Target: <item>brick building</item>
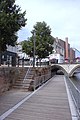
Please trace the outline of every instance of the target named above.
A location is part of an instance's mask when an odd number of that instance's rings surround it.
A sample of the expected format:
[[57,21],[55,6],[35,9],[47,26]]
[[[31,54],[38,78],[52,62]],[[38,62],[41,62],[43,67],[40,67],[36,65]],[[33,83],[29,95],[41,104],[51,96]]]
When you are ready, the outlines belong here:
[[75,50],[72,48],[70,48],[70,62],[73,62],[75,59]]
[[59,40],[57,36],[54,42],[53,48],[54,48],[52,56],[51,54],[50,57],[52,59],[57,59],[58,61],[58,63],[63,63],[67,58],[68,62],[69,62],[75,59],[75,52],[71,47],[70,49],[70,44],[68,43],[68,39],[66,36],[65,41],[61,39],[60,38]]

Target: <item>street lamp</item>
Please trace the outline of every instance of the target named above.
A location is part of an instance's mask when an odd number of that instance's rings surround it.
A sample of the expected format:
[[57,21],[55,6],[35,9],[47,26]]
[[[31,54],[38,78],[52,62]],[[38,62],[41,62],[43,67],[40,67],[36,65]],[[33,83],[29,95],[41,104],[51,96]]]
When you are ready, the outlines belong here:
[[34,36],[33,40],[34,38],[33,43],[34,47],[33,45],[34,48],[33,49],[33,67],[35,67],[35,32],[33,32],[33,38]]

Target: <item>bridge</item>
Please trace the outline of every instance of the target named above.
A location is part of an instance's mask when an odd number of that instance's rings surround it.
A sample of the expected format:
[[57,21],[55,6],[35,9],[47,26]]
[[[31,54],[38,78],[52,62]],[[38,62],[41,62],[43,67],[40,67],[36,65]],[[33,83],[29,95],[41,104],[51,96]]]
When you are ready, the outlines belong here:
[[77,64],[72,64],[68,63],[66,64],[51,64],[52,69],[58,69],[62,70],[64,74],[68,74],[69,77],[73,76],[74,72],[75,74],[75,69],[76,71],[79,67],[80,69],[80,64],[75,63]]
[[[28,120],[43,120],[41,119],[48,120],[71,120],[72,118],[74,119],[78,117],[76,113],[77,112],[73,113],[71,111],[73,110],[73,105],[71,105],[69,104],[73,104],[69,102],[73,100],[69,100],[69,97],[67,93],[69,93],[68,87],[65,86],[70,85],[69,90],[71,87],[72,93],[75,93],[75,100],[77,104],[77,109],[76,111],[79,111],[79,119],[80,117],[80,91],[74,88],[74,86],[70,81],[70,80],[65,79],[63,75],[55,75],[45,83],[36,90],[33,92],[28,91],[26,92],[22,90],[12,90],[5,93],[1,96],[0,97],[0,120],[18,120],[16,119],[23,120],[21,119]],[[61,70],[65,73],[63,74],[68,74],[69,76],[73,75],[76,69],[80,68],[80,64],[52,64],[51,67],[51,69]],[[71,106],[72,106],[72,108],[70,107]],[[69,83],[67,84],[65,83]],[[6,99],[6,103],[5,101]]]

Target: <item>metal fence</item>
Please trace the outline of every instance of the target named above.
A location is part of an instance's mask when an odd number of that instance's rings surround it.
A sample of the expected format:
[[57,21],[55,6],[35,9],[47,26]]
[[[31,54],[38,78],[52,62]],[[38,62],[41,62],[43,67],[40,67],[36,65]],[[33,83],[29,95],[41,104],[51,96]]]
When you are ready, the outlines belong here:
[[78,114],[79,120],[80,120],[80,92],[71,80],[67,77],[66,76],[66,81],[68,85],[68,87],[70,91],[71,96],[73,100],[76,107],[76,110]]
[[32,87],[34,90],[43,84],[51,78],[51,73],[49,73],[47,74],[35,77],[35,81],[34,79],[33,81]]

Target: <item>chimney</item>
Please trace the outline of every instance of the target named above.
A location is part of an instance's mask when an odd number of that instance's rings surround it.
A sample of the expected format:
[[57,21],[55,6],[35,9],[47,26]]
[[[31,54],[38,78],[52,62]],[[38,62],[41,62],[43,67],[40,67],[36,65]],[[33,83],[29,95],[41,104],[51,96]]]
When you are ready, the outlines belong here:
[[65,45],[66,43],[65,48],[66,56],[67,60],[69,57],[69,53],[68,48],[69,50],[68,45],[68,37],[65,38]]

